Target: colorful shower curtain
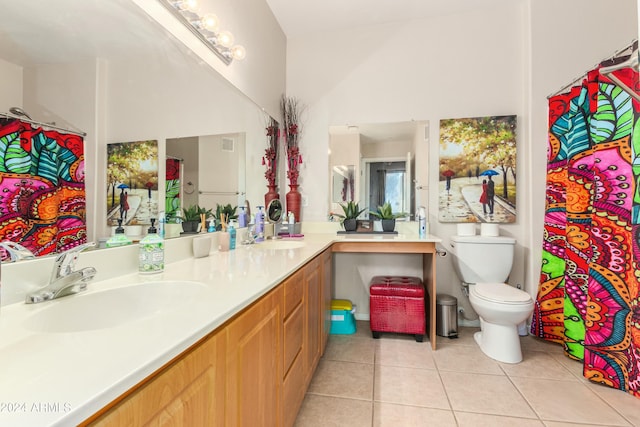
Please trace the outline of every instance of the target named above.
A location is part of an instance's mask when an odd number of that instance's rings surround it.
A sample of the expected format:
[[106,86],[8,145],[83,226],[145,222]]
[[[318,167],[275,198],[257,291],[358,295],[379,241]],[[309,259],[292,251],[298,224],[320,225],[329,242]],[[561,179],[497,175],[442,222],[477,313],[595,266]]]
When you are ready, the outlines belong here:
[[165,212],[167,217],[170,218],[175,216],[176,212],[180,210],[180,160],[171,158],[166,158],[166,175]]
[[[602,75],[597,69],[588,73],[582,84],[549,99],[549,119],[546,205],[541,276],[531,331],[536,336],[563,344],[567,355],[583,362],[583,375],[590,380],[623,390],[640,397],[640,311],[638,295],[640,249],[639,245],[640,189],[638,182],[640,171],[640,127],[636,126],[640,111],[640,107],[627,92]],[[638,89],[638,72],[626,67],[614,73],[628,87]]]
[[19,243],[29,249],[37,256],[61,252],[86,242],[86,208],[83,139],[77,135],[42,129],[24,121],[13,119],[0,119],[0,241],[8,240]]

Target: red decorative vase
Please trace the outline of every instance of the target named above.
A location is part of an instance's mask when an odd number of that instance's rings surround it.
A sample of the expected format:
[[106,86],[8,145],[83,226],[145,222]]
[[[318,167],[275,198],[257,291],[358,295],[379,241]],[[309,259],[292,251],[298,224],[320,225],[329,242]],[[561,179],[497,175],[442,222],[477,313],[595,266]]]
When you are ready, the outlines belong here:
[[301,194],[298,190],[298,185],[294,185],[290,184],[290,191],[286,195],[286,206],[287,212],[291,212],[294,214],[296,222],[301,222]]
[[279,199],[279,194],[276,190],[276,185],[267,185],[269,191],[264,195],[265,205],[264,204],[265,210],[265,212],[268,207],[270,202],[275,199]]

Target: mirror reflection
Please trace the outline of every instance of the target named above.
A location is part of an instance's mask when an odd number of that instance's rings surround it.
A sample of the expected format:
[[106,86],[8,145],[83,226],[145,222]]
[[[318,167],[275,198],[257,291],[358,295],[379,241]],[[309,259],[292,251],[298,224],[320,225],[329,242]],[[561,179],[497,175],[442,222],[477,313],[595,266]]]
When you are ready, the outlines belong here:
[[246,191],[245,178],[245,158],[246,154],[245,139],[245,133],[235,133],[231,134],[212,135],[178,138],[171,138],[166,140],[166,151],[167,165],[174,165],[171,170],[167,167],[165,199],[165,215],[169,218],[173,216],[183,208],[196,205],[215,211],[218,205],[240,206],[244,204]]
[[[0,20],[0,100],[0,112],[8,112],[11,107],[22,107],[35,120],[86,132],[84,143],[87,241],[97,241],[113,234],[113,227],[108,218],[108,176],[106,156],[108,144],[132,141],[158,140],[158,213],[166,209],[166,158],[184,159],[185,170],[177,200],[171,201],[182,206],[198,203],[214,209],[217,204],[243,205],[244,199],[259,200],[264,192],[263,172],[258,168],[246,169],[245,163],[257,164],[265,145],[265,112],[219,75],[142,11],[135,3],[128,0],[112,0],[108,2],[78,2],[74,0],[62,0],[54,2],[12,2],[4,5]],[[176,151],[166,148],[174,141],[187,144],[190,137],[203,141],[197,153]],[[210,147],[231,142],[233,151],[208,152],[207,138],[212,139]],[[201,176],[215,170],[215,176]]]
[[[329,163],[331,180],[329,191],[331,195],[330,212],[340,212],[339,204],[352,200],[367,208],[363,214],[361,218],[369,218],[368,212],[387,202],[391,203],[394,213],[409,213],[408,219],[413,219],[416,207],[414,186],[415,156],[417,144],[422,143],[428,139],[428,121],[408,121],[406,122],[380,123],[349,125],[338,125],[329,127],[330,143],[330,154]],[[354,178],[353,185],[349,179],[352,173]]]
[[332,177],[332,202],[337,203],[345,203],[351,201],[355,201],[355,165],[339,165],[333,166]]

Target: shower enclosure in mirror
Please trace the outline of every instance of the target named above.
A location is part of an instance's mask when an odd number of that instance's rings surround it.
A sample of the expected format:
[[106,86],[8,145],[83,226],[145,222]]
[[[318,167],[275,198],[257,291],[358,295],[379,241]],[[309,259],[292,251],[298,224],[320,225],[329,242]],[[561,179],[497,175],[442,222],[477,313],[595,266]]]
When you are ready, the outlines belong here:
[[[264,144],[265,112],[145,13],[136,3],[129,0],[114,0],[99,2],[79,2],[75,0],[61,0],[54,2],[11,2],[4,5],[0,20],[0,37],[8,43],[0,43],[0,113],[12,107],[22,107],[35,120],[86,132],[84,147],[86,198],[86,240],[96,241],[111,234],[108,199],[107,145],[125,141],[158,140],[157,212],[166,209],[165,194],[175,192],[176,186],[167,186],[166,141],[204,135],[214,135],[233,140],[233,157],[224,159],[226,170],[221,167],[223,156],[201,149],[198,154],[173,156],[198,165],[184,172],[197,174],[174,182],[178,187],[176,203],[180,203],[180,197],[210,197],[199,192],[228,192],[235,193],[222,199],[207,199],[201,203],[214,207],[216,203],[239,205],[244,199],[261,200],[264,193],[263,172],[259,166]],[[198,177],[198,171],[217,171],[213,177]],[[53,26],[74,31],[50,31]],[[180,169],[181,161],[170,165]],[[183,199],[181,206],[189,202]]]

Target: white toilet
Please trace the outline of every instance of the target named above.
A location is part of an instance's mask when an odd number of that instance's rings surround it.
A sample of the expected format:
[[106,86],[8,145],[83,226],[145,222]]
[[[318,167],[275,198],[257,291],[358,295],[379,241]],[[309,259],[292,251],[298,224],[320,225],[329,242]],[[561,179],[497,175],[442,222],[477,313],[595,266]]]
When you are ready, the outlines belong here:
[[518,325],[525,321],[532,312],[535,303],[529,294],[505,283],[510,273],[514,257],[515,239],[503,236],[474,236],[452,236],[450,240],[453,265],[459,278],[468,285],[470,303],[480,317],[481,331],[474,334],[474,339],[486,355],[496,360],[507,363],[519,363],[522,359],[522,355],[518,330]]

